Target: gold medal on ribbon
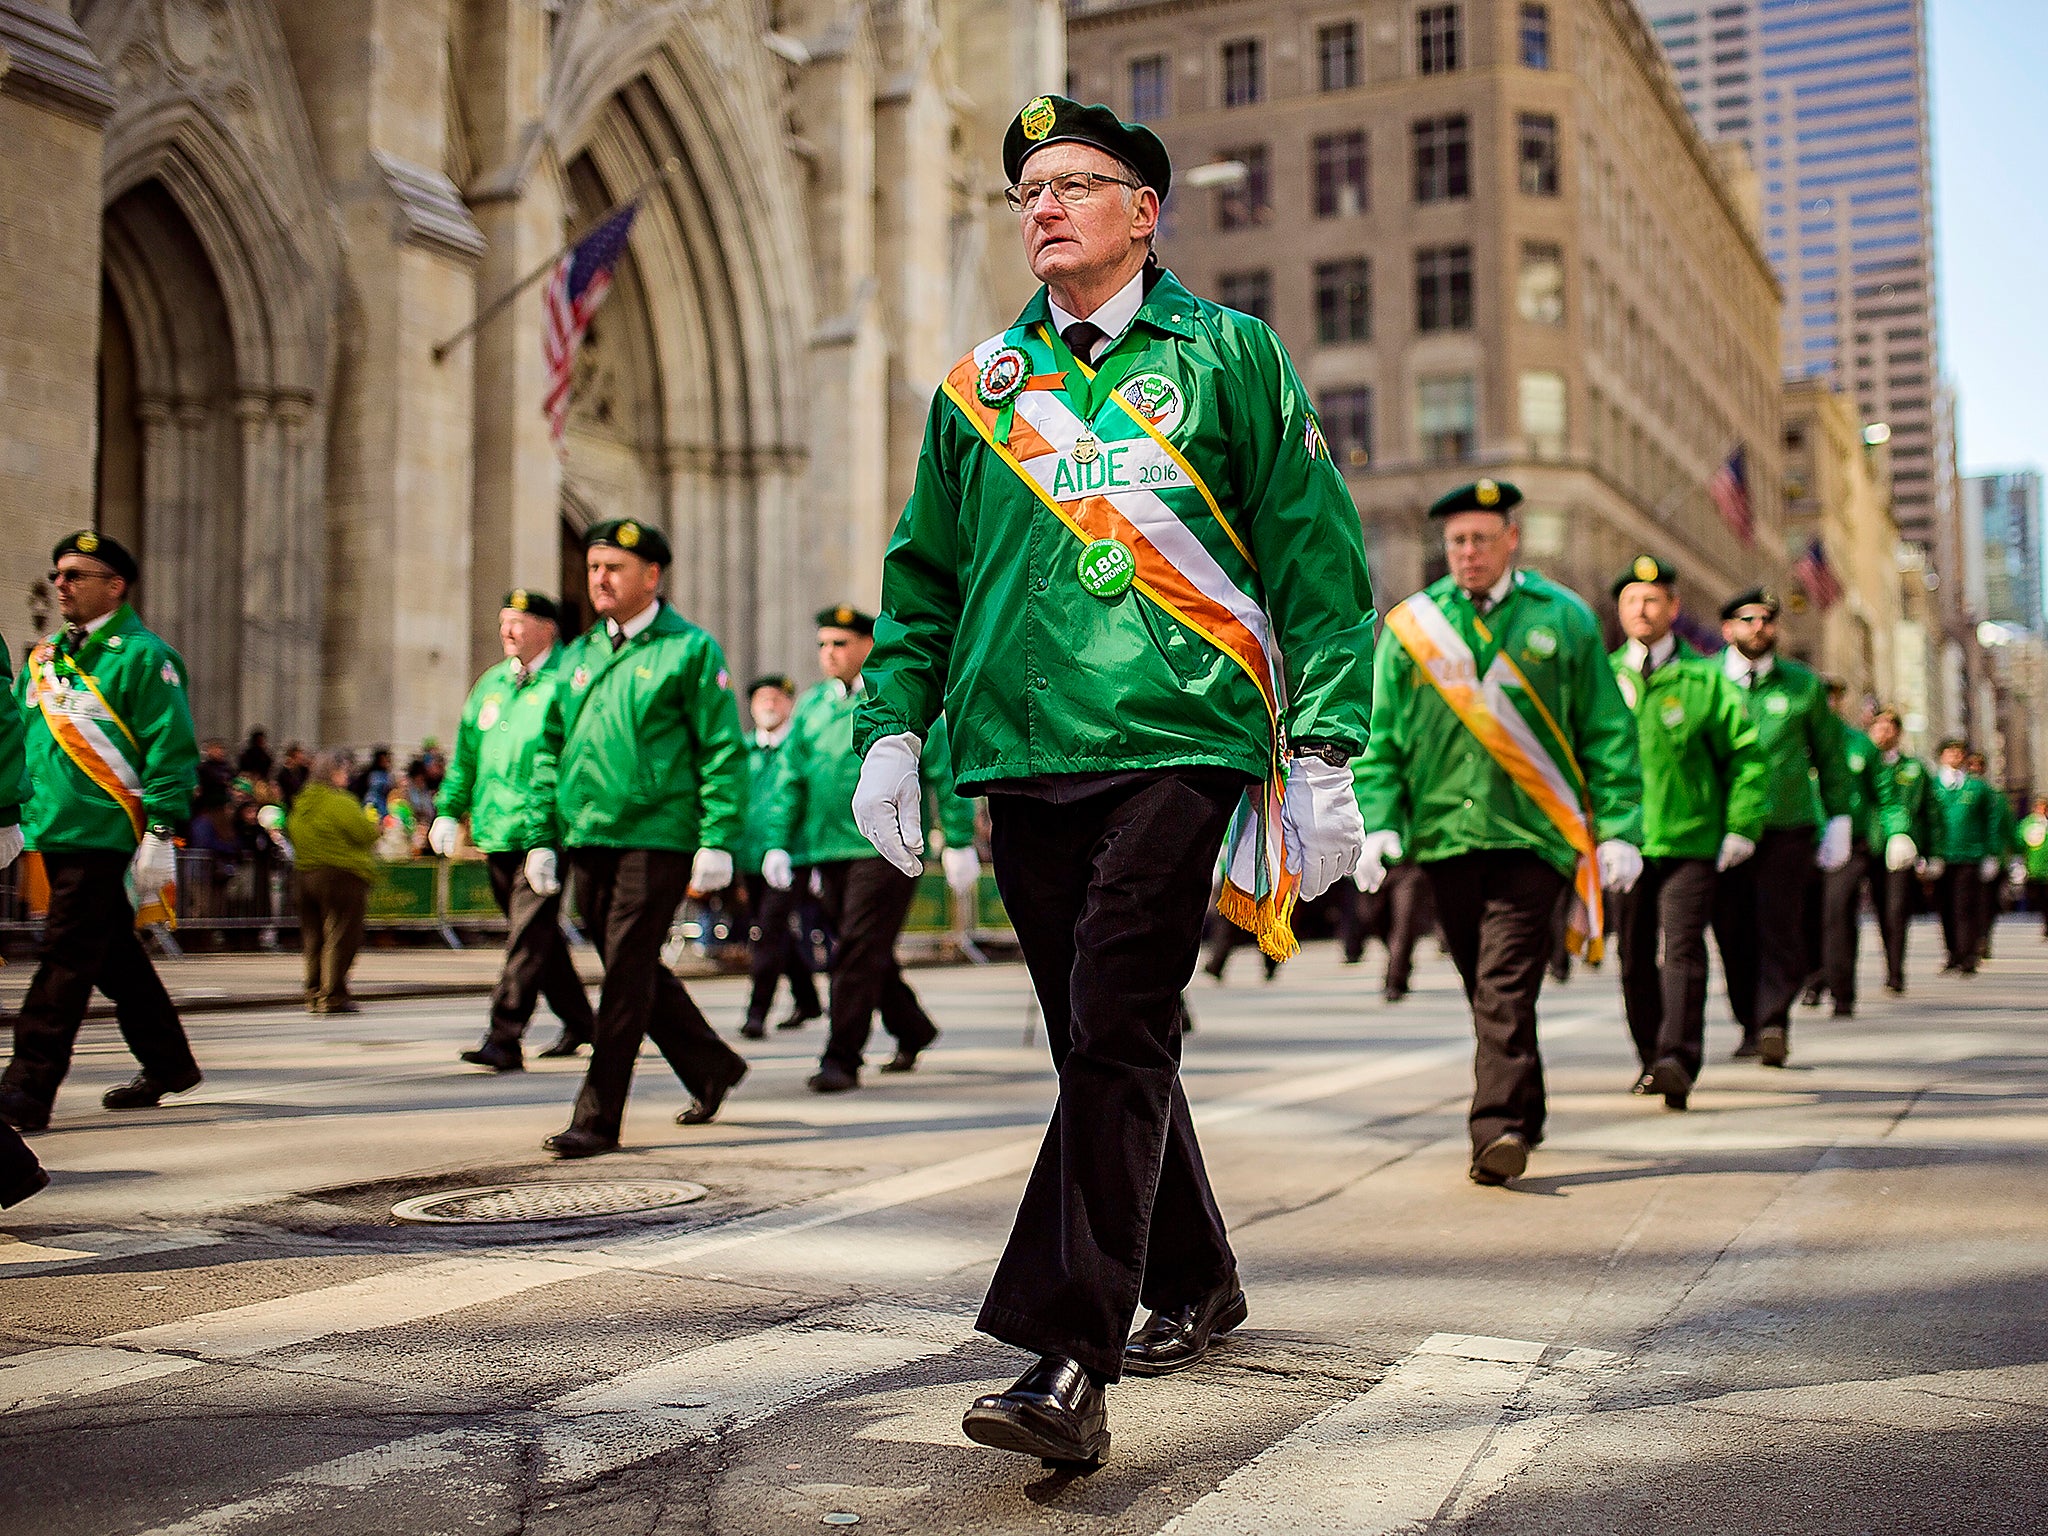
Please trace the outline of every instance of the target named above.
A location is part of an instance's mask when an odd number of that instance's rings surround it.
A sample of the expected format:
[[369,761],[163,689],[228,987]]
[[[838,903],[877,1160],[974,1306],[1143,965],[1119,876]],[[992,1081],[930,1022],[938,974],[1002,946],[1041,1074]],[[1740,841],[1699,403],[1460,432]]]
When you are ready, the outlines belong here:
[[1071,455],[1075,463],[1085,465],[1091,463],[1097,458],[1100,451],[1100,444],[1098,439],[1092,435],[1084,434],[1076,440]]

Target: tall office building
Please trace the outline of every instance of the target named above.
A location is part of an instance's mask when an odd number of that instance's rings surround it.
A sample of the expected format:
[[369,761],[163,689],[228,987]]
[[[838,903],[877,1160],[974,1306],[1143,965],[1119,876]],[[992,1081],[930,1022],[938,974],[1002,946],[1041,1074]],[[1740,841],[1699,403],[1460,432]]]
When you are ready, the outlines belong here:
[[1975,616],[2041,633],[2043,626],[2042,477],[2039,471],[2030,469],[1970,476],[1963,481],[1964,535],[1971,541],[1968,596]]
[[1867,420],[1890,426],[1895,512],[1903,536],[1927,546],[1936,543],[1938,460],[1934,415],[1939,368],[1935,304],[1925,0],[1640,0],[1672,65],[1685,103],[1705,134],[1744,142],[1761,174],[1766,250],[1787,292],[1783,344],[1787,376],[1825,380],[1853,395]]

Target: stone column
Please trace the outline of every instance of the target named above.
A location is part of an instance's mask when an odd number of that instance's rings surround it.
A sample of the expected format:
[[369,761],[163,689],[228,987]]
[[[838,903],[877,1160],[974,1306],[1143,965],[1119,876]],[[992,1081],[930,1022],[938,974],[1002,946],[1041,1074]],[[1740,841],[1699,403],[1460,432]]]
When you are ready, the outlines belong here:
[[321,520],[323,507],[308,494],[308,442],[320,440],[309,399],[285,395],[276,401],[277,495],[281,519],[279,551],[279,611],[273,665],[276,690],[270,722],[279,747],[295,739],[316,744],[320,727]]
[[262,725],[276,731],[274,719],[279,680],[276,669],[282,581],[280,535],[284,509],[279,497],[276,428],[270,398],[256,394],[242,394],[234,404],[240,445],[241,507],[237,594],[240,623],[237,678],[238,722],[244,729]]

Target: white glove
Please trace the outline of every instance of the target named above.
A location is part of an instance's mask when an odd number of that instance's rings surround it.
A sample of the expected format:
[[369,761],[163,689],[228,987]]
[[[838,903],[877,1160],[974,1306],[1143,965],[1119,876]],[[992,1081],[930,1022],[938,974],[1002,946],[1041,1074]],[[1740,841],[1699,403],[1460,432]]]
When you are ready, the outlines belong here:
[[1637,847],[1617,839],[1610,839],[1599,844],[1596,849],[1596,862],[1602,888],[1621,894],[1627,893],[1639,879],[1643,868],[1642,855]]
[[922,872],[921,855],[926,847],[922,829],[922,797],[918,771],[921,743],[915,735],[904,731],[875,741],[866,755],[851,803],[856,827],[884,859],[907,875],[915,877]]
[[1399,863],[1404,855],[1399,833],[1389,830],[1366,833],[1357,864],[1352,874],[1353,883],[1361,892],[1369,894],[1378,890],[1386,878],[1387,866]]
[[528,886],[539,896],[550,897],[560,893],[561,884],[556,853],[551,848],[537,847],[529,851],[524,862],[524,873]]
[[1919,871],[1923,877],[1929,880],[1940,880],[1946,872],[1946,861],[1939,857],[1931,857],[1922,861],[1919,867]]
[[1826,822],[1815,858],[1816,865],[1825,872],[1834,872],[1847,864],[1851,851],[1851,821],[1847,815],[1838,815]]
[[138,896],[153,897],[165,887],[173,884],[176,878],[174,845],[167,839],[153,832],[143,837],[131,864],[131,873]]
[[1744,862],[1753,856],[1756,846],[1754,840],[1734,833],[1727,833],[1723,838],[1716,861],[1716,871],[1724,872]]
[[1887,869],[1892,872],[1900,872],[1913,867],[1918,860],[1918,849],[1913,839],[1905,833],[1894,833],[1887,840],[1885,850],[1885,861]]
[[723,890],[731,885],[734,871],[731,852],[721,849],[701,848],[694,854],[688,889],[700,895],[707,895]]
[[259,808],[257,815],[258,824],[264,830],[273,834],[283,832],[287,822],[287,812],[283,806],[275,804],[265,804]]
[[459,846],[461,831],[460,823],[456,818],[443,815],[436,817],[430,827],[427,840],[430,851],[442,857],[452,857]]
[[957,894],[964,897],[978,889],[981,873],[981,865],[977,850],[971,847],[942,849],[941,859],[947,884]]
[[1991,855],[1983,858],[1980,862],[1979,868],[1980,878],[1985,881],[1994,880],[1997,876],[1999,868],[1999,860],[1997,856]]
[[2026,866],[2023,860],[2015,858],[2008,866],[2008,876],[2011,883],[2016,886],[2020,886],[2025,883],[2027,874]]
[[763,856],[761,872],[766,883],[774,890],[788,890],[793,882],[793,869],[789,852],[780,848],[768,850]]
[[1288,847],[1299,855],[1300,899],[1311,902],[1356,868],[1366,834],[1349,766],[1334,765],[1318,757],[1297,757],[1288,767],[1281,812]]
[[0,829],[0,869],[4,869],[11,865],[22,852],[24,845],[24,836],[18,824]]

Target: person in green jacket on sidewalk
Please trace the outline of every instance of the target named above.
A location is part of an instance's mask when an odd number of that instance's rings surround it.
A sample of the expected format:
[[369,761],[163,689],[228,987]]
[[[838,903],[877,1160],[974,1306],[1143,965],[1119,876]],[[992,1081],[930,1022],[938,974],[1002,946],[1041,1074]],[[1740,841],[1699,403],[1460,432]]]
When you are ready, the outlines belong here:
[[1975,975],[1981,957],[1985,884],[1998,867],[1999,822],[1993,792],[1983,780],[1967,773],[1968,743],[1953,737],[1941,742],[1931,788],[1932,841],[1928,852],[1936,873],[1934,899],[1941,923],[1946,952],[1943,974]]
[[[782,749],[763,822],[763,875],[772,888],[790,890],[798,871],[816,875],[826,921],[834,933],[829,1034],[818,1069],[806,1082],[812,1092],[835,1093],[855,1089],[876,1011],[898,1046],[882,1072],[910,1072],[939,1033],[895,961],[895,946],[916,891],[917,879],[878,854],[854,823],[852,804],[862,762],[852,749],[856,710],[868,694],[862,671],[875,642],[873,617],[842,603],[817,614],[818,656],[825,678],[800,699]],[[938,791],[947,881],[963,897],[978,884],[980,871],[974,840],[974,804],[951,793],[943,719],[934,729],[919,760],[925,795]]]
[[2035,797],[2030,815],[2020,822],[2017,831],[2027,902],[2030,910],[2042,916],[2044,941],[2048,941],[2048,797]]
[[1892,842],[1897,819],[1891,806],[1893,777],[1874,738],[1842,719],[1840,712],[1847,689],[1839,680],[1828,680],[1829,703],[1840,724],[1843,761],[1849,790],[1851,826],[1851,852],[1841,867],[1824,873],[1809,898],[1810,923],[1808,930],[1809,970],[1801,1003],[1817,1007],[1824,993],[1832,999],[1832,1017],[1843,1020],[1855,1016],[1856,978],[1863,890],[1869,886],[1873,907],[1881,912],[1887,893],[1886,871],[1889,859],[1903,859],[1909,869],[1917,856],[1917,843],[1908,834],[1900,845]]
[[1706,935],[1719,875],[1751,857],[1762,834],[1766,767],[1744,699],[1720,669],[1672,632],[1681,607],[1674,567],[1645,553],[1616,579],[1613,589],[1625,643],[1610,656],[1620,694],[1635,716],[1643,777],[1644,873],[1620,903],[1621,982],[1626,1013],[1642,1069],[1634,1091],[1661,1094],[1668,1108],[1684,1110],[1703,1063],[1708,970]]
[[1574,946],[1596,959],[1603,941],[1603,891],[1627,894],[1642,873],[1643,785],[1636,723],[1616,683],[1595,614],[1575,593],[1517,564],[1519,488],[1484,478],[1445,494],[1428,511],[1442,529],[1450,573],[1392,610],[1376,659],[1371,730],[1358,780],[1358,799],[1368,833],[1360,865],[1373,889],[1383,868],[1407,856],[1422,864],[1435,894],[1439,924],[1471,1004],[1476,1039],[1475,1090],[1468,1117],[1474,1183],[1499,1186],[1520,1175],[1544,1133],[1547,1105],[1537,1031],[1537,1001],[1553,949],[1555,913],[1562,899],[1573,903],[1568,927]]
[[1884,947],[1887,991],[1897,997],[1905,992],[1905,953],[1912,918],[1933,841],[1932,770],[1902,749],[1902,725],[1897,709],[1887,706],[1874,714],[1869,727],[1870,738],[1879,755],[1881,825],[1884,874],[1877,903],[1878,919]]
[[546,593],[518,587],[505,595],[498,618],[504,659],[487,669],[470,691],[436,803],[427,845],[438,857],[453,857],[460,845],[465,817],[473,845],[485,854],[493,895],[508,922],[503,968],[490,1000],[487,1033],[478,1047],[461,1053],[461,1060],[503,1073],[524,1070],[522,1042],[538,1000],[544,997],[562,1026],[558,1039],[540,1054],[550,1057],[571,1056],[594,1035],[594,1013],[561,927],[561,892],[541,895],[524,878],[525,857],[536,847],[555,848],[560,840],[552,808],[562,723],[556,696],[564,681],[559,606]]
[[762,870],[770,845],[767,827],[782,750],[790,738],[797,689],[788,675],[774,674],[756,679],[748,688],[748,706],[755,729],[747,737],[749,760],[748,814],[736,864],[744,889],[750,927],[750,996],[741,1035],[751,1039],[762,1039],[780,978],[789,977],[793,1012],[777,1024],[778,1029],[795,1029],[824,1014],[812,975],[809,940],[800,927],[808,891],[791,884],[771,886]]
[[95,986],[114,1001],[121,1035],[142,1066],[135,1079],[101,1096],[107,1109],[146,1109],[202,1080],[174,1004],[140,942],[138,927],[174,921],[175,835],[190,819],[199,759],[181,656],[143,624],[127,600],[141,573],[132,554],[116,540],[87,528],[57,542],[51,577],[64,627],[35,646],[14,689],[24,722],[24,751],[32,792],[19,820],[26,847],[40,856],[50,891],[38,967],[14,1022],[14,1052],[0,1080],[0,1118],[24,1133],[45,1129]]
[[2004,887],[2007,862],[2018,858],[2017,817],[2010,796],[1990,783],[1988,776],[1988,760],[1982,752],[1972,750],[1965,761],[1966,772],[1987,785],[1991,792],[1995,826],[1992,857],[1997,862],[1994,869],[1988,861],[1979,864],[1983,885],[1979,953],[1980,961],[1992,960],[1993,938],[2004,907]]
[[[615,519],[592,526],[584,540],[589,595],[598,621],[569,647],[559,665],[567,680],[557,693],[561,740],[551,813],[573,874],[578,917],[605,965],[589,1067],[568,1127],[543,1142],[559,1159],[582,1158],[617,1150],[625,1106],[642,1040],[650,1036],[693,1097],[678,1124],[708,1123],[748,1066],[715,1032],[660,954],[685,895],[707,896],[731,885],[746,809],[747,757],[730,676],[717,640],[681,616],[659,594],[673,555],[662,531],[631,519]],[[525,857],[525,879],[543,896],[561,889],[555,849],[537,845]]]
[[[20,824],[22,808],[32,791],[26,768],[23,717],[14,693],[11,659],[4,637],[0,637],[0,872],[13,865],[25,848]],[[50,1177],[14,1126],[0,1119],[0,1208],[12,1207],[49,1185]]]
[[1841,723],[1828,707],[1823,680],[1807,666],[1777,654],[1779,606],[1776,596],[1759,586],[1734,595],[1721,610],[1724,671],[1745,696],[1767,765],[1764,830],[1754,854],[1719,882],[1712,927],[1721,953],[1730,1006],[1744,1033],[1735,1055],[1781,1068],[1789,1057],[1790,1013],[1809,971],[1804,919],[1805,894],[1815,871],[1842,868],[1852,848],[1851,797],[1841,744]]
[[318,1015],[359,1012],[348,990],[348,977],[366,930],[367,899],[379,866],[375,849],[382,833],[376,808],[365,806],[347,790],[356,762],[345,750],[317,753],[310,776],[287,814],[283,828],[293,850],[294,879],[304,965],[304,994],[307,1011]]

